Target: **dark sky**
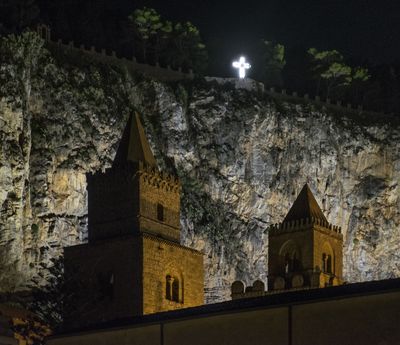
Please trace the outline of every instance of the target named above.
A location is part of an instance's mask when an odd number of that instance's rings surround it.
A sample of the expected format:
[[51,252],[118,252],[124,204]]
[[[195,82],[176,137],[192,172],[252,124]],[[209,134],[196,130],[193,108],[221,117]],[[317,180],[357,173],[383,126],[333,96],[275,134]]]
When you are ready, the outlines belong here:
[[198,1],[182,0],[144,0],[139,2],[150,7],[154,7],[162,14],[165,19],[176,20],[189,20],[199,27],[204,39],[211,48],[220,49],[221,59],[228,64],[232,57],[242,53],[250,55],[256,41],[263,38],[282,43],[289,48],[298,46],[306,48],[313,47],[321,49],[337,49],[349,57],[359,61],[368,60],[373,63],[390,63],[396,60],[400,60],[400,2],[391,0],[334,0],[309,0],[305,1],[297,0],[249,0],[245,1],[209,0]]

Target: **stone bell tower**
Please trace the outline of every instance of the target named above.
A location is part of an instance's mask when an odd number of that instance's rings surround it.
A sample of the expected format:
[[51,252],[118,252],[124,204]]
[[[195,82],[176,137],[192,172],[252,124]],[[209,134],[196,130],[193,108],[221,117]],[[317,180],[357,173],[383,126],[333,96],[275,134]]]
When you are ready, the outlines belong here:
[[322,287],[338,285],[342,284],[342,254],[343,238],[340,228],[329,223],[322,212],[308,185],[306,183],[282,223],[274,225],[269,229],[268,274],[268,290],[281,290],[312,287]]
[[87,176],[88,184],[88,207],[89,243],[82,245],[65,248],[65,273],[67,278],[75,282],[80,287],[70,315],[66,315],[67,323],[73,326],[153,313],[201,305],[204,303],[204,274],[202,253],[180,244],[180,183],[177,177],[159,171],[137,114],[129,120],[120,143],[112,168]]

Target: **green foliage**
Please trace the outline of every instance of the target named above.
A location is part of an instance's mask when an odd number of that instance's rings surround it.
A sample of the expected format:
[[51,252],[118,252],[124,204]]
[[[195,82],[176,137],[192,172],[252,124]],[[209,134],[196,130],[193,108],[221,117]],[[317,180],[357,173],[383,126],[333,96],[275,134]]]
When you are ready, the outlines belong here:
[[133,14],[128,17],[132,25],[135,36],[138,40],[138,44],[141,48],[141,53],[143,62],[162,62],[176,68],[191,69],[197,72],[203,72],[207,66],[207,60],[208,56],[206,51],[205,46],[202,42],[199,31],[193,24],[189,22],[172,24],[170,21],[164,21],[158,13],[153,9],[144,7],[145,8],[135,10]]
[[285,47],[281,44],[275,44],[269,41],[262,41],[263,47],[263,58],[264,68],[263,79],[264,83],[268,86],[283,86],[282,73],[283,68],[286,64],[285,55]]
[[[233,222],[241,223],[242,221],[232,214],[228,216],[226,215],[230,213],[226,210],[226,206],[220,203],[213,201],[208,193],[204,191],[203,187],[199,181],[185,176],[180,176],[182,185],[182,216],[193,223],[197,233],[205,235],[209,238],[212,244],[216,247],[219,245],[229,243],[229,238],[232,236],[231,231]],[[237,244],[231,243],[232,246]]]
[[366,68],[358,67],[353,68],[345,63],[343,55],[336,50],[326,51],[319,51],[314,48],[309,48],[308,53],[312,62],[313,66],[312,70],[315,78],[318,80],[317,87],[317,95],[320,92],[321,82],[324,82],[325,88],[325,93],[326,97],[330,97],[332,92],[340,90],[345,91],[352,85],[355,83],[362,83],[367,81],[370,77]]
[[187,89],[180,83],[179,83],[174,91],[175,91],[175,94],[180,104],[182,104],[184,109],[188,109],[187,108],[189,104],[189,95]]
[[32,235],[37,236],[39,232],[39,226],[37,224],[33,224],[32,223],[31,228]]
[[27,31],[20,35],[9,35],[0,39],[0,63],[2,67],[0,70],[0,94],[12,94],[16,97],[21,96],[25,109],[31,93],[31,90],[37,86],[38,76],[42,77],[46,74],[48,63],[51,62],[48,51],[44,48],[44,42],[42,38],[35,33]]
[[320,77],[326,81],[327,89],[327,97],[329,97],[332,89],[344,86],[349,86],[352,80],[351,75],[352,71],[351,68],[343,63],[333,62],[325,71],[321,73]]
[[170,65],[176,68],[181,67],[188,69],[192,69],[199,72],[203,72],[207,65],[207,52],[201,39],[199,30],[190,22],[186,22],[184,23],[179,23],[175,24],[172,34],[172,47],[167,52],[167,60]]
[[353,73],[352,77],[353,81],[357,81],[364,82],[368,81],[370,78],[371,77],[367,68],[359,67],[357,67],[353,69]]
[[135,33],[141,42],[143,58],[145,62],[147,59],[147,50],[151,39],[157,36],[161,33],[165,33],[169,28],[167,24],[164,28],[164,25],[161,20],[161,16],[153,9],[144,7],[143,9],[139,9],[135,10],[133,14],[129,18],[129,19],[133,25]]
[[[72,294],[72,291],[68,291],[67,285],[64,276],[64,271],[63,258],[58,259],[53,259],[51,267],[45,267],[48,273],[47,281],[47,285],[39,289],[33,290],[32,301],[28,307],[33,312],[46,322],[52,330],[58,329],[62,323],[66,296]],[[40,277],[44,279],[44,274],[40,272]]]
[[135,10],[134,14],[130,18],[134,23],[136,25],[137,31],[140,35],[142,39],[146,40],[150,39],[153,35],[157,34],[158,30],[160,30],[162,26],[161,19],[160,15],[153,9],[144,7],[146,8]]
[[[84,285],[80,279],[79,267],[76,267],[66,276],[64,272],[64,261],[63,257],[51,259],[51,264],[48,266],[42,264],[44,269],[39,275],[41,280],[46,279],[47,285],[32,290],[32,300],[27,307],[44,322],[53,332],[62,329],[64,318],[79,314],[84,315],[90,311],[96,303],[100,303],[105,297],[99,289],[98,282],[89,280]],[[76,303],[80,293],[84,293],[86,297],[80,304]],[[37,285],[36,280],[33,280],[34,285]]]

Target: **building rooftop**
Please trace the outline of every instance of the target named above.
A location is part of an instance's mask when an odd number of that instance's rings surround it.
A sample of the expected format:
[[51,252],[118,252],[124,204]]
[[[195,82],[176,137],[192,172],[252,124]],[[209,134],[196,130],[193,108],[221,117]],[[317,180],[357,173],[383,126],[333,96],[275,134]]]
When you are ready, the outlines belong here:
[[130,117],[126,126],[121,139],[114,161],[113,166],[125,165],[127,161],[134,162],[142,162],[149,166],[157,167],[157,164],[150,147],[145,134],[144,129],[140,121],[139,115],[136,113]]
[[290,291],[258,297],[233,300],[219,303],[153,314],[130,318],[124,318],[85,327],[77,329],[73,329],[59,333],[55,337],[69,336],[74,334],[90,332],[95,332],[101,330],[110,330],[114,328],[127,328],[139,325],[156,323],[182,319],[202,317],[218,314],[245,311],[249,310],[271,308],[302,304],[326,300],[336,300],[355,297],[400,291],[400,278],[349,284],[338,286],[295,291]]
[[283,222],[287,222],[304,219],[309,219],[314,218],[319,219],[327,223],[327,220],[318,204],[309,187],[308,184],[305,184],[302,189],[289,211],[285,218]]

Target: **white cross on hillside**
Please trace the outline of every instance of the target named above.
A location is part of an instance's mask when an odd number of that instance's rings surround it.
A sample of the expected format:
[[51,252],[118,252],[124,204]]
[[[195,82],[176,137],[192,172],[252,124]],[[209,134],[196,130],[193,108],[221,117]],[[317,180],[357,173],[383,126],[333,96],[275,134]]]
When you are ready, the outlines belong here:
[[251,67],[251,65],[245,61],[245,56],[244,58],[243,56],[239,58],[239,61],[234,61],[232,64],[233,67],[238,69],[239,71],[239,78],[243,79],[244,77],[245,79],[245,71]]

